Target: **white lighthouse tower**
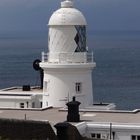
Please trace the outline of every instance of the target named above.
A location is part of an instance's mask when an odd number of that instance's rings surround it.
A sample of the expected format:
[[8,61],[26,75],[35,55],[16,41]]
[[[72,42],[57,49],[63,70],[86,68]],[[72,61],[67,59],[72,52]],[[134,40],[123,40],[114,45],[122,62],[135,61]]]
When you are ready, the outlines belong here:
[[56,107],[64,107],[67,102],[72,100],[72,97],[75,96],[77,101],[81,102],[81,107],[87,107],[93,104],[93,100],[92,79],[92,71],[96,65],[93,59],[93,53],[88,51],[86,44],[86,20],[82,13],[78,10],[73,7],[73,2],[70,0],[66,0],[61,3],[61,8],[54,12],[50,18],[48,25],[49,26],[48,43],[48,54],[42,53],[42,61],[40,65],[44,71],[44,75],[43,98],[43,107],[51,106]]

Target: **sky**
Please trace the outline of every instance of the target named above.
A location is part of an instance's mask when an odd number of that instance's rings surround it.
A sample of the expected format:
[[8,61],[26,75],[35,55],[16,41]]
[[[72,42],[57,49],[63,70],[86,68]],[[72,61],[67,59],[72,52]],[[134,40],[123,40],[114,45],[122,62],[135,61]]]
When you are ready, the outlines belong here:
[[[74,3],[75,7],[79,9],[85,16],[87,20],[88,26],[88,30],[94,31],[95,30],[140,30],[140,0],[74,0]],[[47,26],[46,26],[50,17],[54,10],[57,10],[60,6],[60,1],[62,0],[0,0],[0,31],[42,31],[47,30]]]

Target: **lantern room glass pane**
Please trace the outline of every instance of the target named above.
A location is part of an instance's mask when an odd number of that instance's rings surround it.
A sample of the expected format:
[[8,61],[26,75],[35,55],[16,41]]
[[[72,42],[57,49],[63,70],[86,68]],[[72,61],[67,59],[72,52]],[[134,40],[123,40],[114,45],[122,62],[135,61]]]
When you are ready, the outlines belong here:
[[77,33],[74,39],[77,45],[77,47],[75,51],[76,52],[86,52],[86,26],[76,25],[78,26],[75,26]]

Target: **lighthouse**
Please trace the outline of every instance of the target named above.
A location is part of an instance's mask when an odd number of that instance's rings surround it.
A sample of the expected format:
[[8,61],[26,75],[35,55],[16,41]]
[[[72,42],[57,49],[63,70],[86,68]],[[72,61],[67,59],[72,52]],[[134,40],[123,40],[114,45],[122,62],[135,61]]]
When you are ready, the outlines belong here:
[[75,96],[77,101],[81,102],[81,108],[87,107],[93,105],[93,100],[92,77],[92,72],[96,65],[93,58],[93,53],[88,51],[88,48],[86,44],[87,37],[86,34],[86,27],[87,23],[85,18],[82,13],[73,6],[73,1],[69,0],[64,0],[66,1],[61,2],[61,8],[56,11],[52,14],[48,23],[49,30],[48,37],[48,53],[42,53],[42,61],[39,66],[44,70],[43,93],[43,107],[53,106],[54,107],[65,107],[66,103],[72,100],[72,97]]

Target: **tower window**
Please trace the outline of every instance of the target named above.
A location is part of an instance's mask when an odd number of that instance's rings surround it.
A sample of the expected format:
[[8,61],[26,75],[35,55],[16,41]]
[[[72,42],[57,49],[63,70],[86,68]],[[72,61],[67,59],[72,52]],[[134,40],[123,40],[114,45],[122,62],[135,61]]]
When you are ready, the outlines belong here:
[[24,108],[24,103],[20,103],[20,108]]
[[77,46],[75,52],[86,52],[86,27],[85,26],[77,25],[75,26],[77,33],[74,39],[76,44],[77,44]]
[[82,89],[82,83],[78,82],[80,83],[75,83],[75,89],[76,93],[81,93]]

